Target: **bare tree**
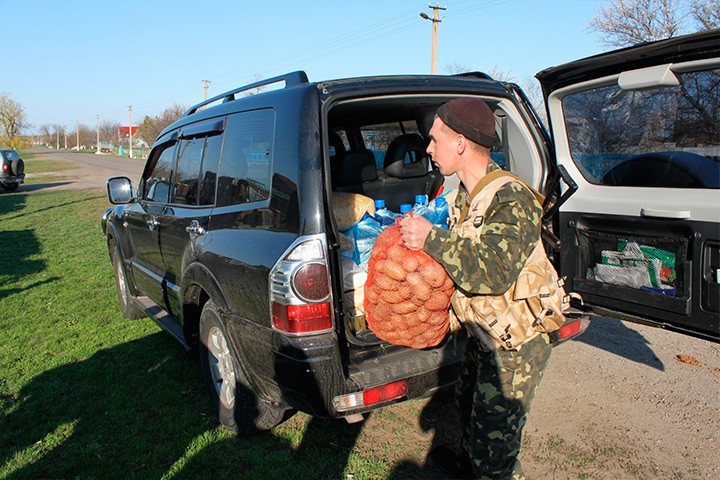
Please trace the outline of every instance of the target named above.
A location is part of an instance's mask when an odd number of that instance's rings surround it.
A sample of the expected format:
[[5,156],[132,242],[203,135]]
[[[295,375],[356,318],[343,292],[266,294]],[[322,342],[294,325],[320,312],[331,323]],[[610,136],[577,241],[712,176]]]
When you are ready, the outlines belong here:
[[21,135],[23,130],[27,127],[26,122],[26,116],[23,107],[6,93],[0,93],[0,144],[4,144],[10,148],[15,148],[23,146],[24,140]]
[[678,10],[679,0],[613,0],[589,21],[589,25],[591,29],[603,35],[602,42],[611,47],[620,47],[633,45],[639,43],[673,37],[681,27],[681,21],[678,17]]
[[146,116],[138,129],[138,136],[145,140],[148,144],[152,145],[162,130],[178,119],[188,110],[187,106],[177,104],[173,104],[172,106],[164,110],[160,115],[152,117],[150,116]]
[[109,120],[105,120],[99,123],[99,128],[100,138],[102,142],[109,142],[114,144],[117,143],[118,133],[119,127],[121,126],[120,122]]
[[720,28],[720,0],[692,0],[690,3],[690,10],[692,16],[700,30],[710,30]]
[[720,0],[610,0],[589,22],[590,29],[602,35],[601,41],[609,47],[625,47],[644,42],[659,40],[673,37],[685,31],[686,27],[685,21],[689,18],[695,22],[691,27],[695,31],[706,30],[717,28],[720,24]]

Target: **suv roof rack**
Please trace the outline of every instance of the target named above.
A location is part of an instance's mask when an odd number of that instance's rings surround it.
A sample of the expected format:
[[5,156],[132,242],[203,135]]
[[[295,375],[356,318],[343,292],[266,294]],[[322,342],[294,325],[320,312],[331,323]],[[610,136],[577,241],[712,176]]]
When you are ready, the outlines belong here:
[[275,83],[285,82],[285,88],[309,83],[307,75],[304,71],[295,71],[289,73],[255,82],[232,90],[211,98],[195,105],[188,110],[183,116],[186,117],[193,114],[202,107],[216,102],[222,99],[224,103],[236,100],[235,95],[241,92]]

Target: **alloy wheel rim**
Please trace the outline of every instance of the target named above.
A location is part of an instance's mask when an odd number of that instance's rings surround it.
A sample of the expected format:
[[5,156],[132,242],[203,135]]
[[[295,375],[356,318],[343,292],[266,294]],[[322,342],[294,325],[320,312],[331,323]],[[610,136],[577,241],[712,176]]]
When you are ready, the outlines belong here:
[[235,380],[234,363],[227,342],[223,333],[218,327],[213,326],[208,333],[208,342],[207,342],[209,354],[208,359],[212,380],[221,403],[228,407],[233,407],[235,399]]

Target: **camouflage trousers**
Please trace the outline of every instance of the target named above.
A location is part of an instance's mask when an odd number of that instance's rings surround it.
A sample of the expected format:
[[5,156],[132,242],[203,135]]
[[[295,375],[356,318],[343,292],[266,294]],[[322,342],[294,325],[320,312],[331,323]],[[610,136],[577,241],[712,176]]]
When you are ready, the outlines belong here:
[[471,337],[464,354],[461,373],[455,399],[463,429],[462,446],[470,455],[476,477],[480,479],[525,479],[518,455],[520,451],[522,434],[536,389],[539,384],[552,349],[547,335],[542,334],[524,344],[518,351],[497,350],[493,352],[482,351],[477,341]]

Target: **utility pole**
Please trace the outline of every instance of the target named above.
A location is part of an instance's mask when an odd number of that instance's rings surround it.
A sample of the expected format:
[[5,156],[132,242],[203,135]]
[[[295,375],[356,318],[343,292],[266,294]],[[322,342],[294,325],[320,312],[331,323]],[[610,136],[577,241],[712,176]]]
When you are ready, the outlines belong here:
[[132,138],[133,134],[132,129],[132,106],[128,106],[129,116],[129,158],[132,158],[132,152],[133,154],[132,145]]
[[431,21],[433,25],[432,38],[431,67],[431,74],[436,74],[437,70],[437,59],[438,37],[438,24],[442,21],[439,16],[439,11],[448,9],[445,7],[440,7],[437,3],[434,5],[428,5],[429,8],[433,9],[433,18],[429,17],[426,13],[423,12],[419,15],[424,19]]
[[99,121],[99,115],[96,115],[96,154],[100,154],[101,153],[100,144]]
[[202,81],[204,84],[204,100],[207,100],[208,96],[208,92],[209,84],[211,83],[210,80],[202,80]]
[[79,121],[76,121],[76,149],[79,153],[80,150],[79,145]]

